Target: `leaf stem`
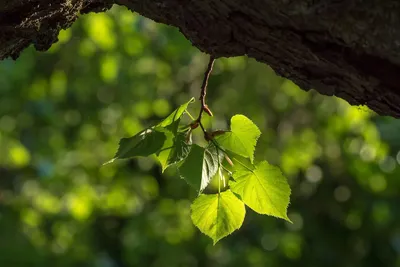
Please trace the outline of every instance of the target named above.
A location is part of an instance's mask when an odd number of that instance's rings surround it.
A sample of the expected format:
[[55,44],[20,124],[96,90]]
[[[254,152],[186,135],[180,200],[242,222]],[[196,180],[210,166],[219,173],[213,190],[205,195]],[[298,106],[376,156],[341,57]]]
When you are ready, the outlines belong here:
[[[220,176],[218,180],[218,193],[222,192],[221,191],[221,185],[220,187],[222,177],[221,174],[222,173],[219,173],[219,177]],[[220,167],[218,168],[218,172],[220,172]]]
[[186,114],[194,121],[195,119],[189,112],[188,110],[185,110]]
[[222,192],[221,191],[221,185],[220,187],[222,176],[221,167],[222,165],[220,161],[219,152],[218,147],[216,147],[217,153],[218,164],[218,168],[217,172],[219,172],[218,187],[218,193]]

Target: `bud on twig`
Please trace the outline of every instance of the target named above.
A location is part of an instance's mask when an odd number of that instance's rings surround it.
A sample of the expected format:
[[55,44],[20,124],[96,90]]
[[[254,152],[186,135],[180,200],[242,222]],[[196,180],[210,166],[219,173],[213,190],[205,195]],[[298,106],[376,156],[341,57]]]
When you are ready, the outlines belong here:
[[198,121],[194,121],[194,122],[190,124],[190,127],[192,130],[197,128],[199,126],[199,122]]
[[212,117],[213,115],[213,114],[210,109],[209,109],[207,105],[205,105],[204,104],[203,109],[208,115]]
[[225,154],[225,158],[228,163],[232,166],[234,165],[230,158],[229,159],[228,155]]

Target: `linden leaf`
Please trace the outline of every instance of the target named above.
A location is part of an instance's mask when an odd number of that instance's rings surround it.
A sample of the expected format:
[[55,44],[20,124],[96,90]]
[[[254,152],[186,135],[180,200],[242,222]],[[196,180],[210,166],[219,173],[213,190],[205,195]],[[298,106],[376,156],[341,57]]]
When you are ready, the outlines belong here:
[[234,181],[229,182],[232,191],[240,196],[245,204],[258,213],[269,215],[284,219],[290,222],[290,220],[287,215],[287,208],[289,204],[291,191],[286,179],[281,172],[279,168],[272,165],[265,161],[262,161],[252,169],[240,168],[234,171],[233,176]]
[[249,119],[243,115],[236,115],[231,118],[231,131],[225,133],[214,138],[218,144],[226,149],[244,157],[248,157],[253,163],[254,157],[254,153],[257,140],[261,134],[259,128]]
[[218,194],[212,194],[208,195],[202,194],[195,199],[191,206],[191,217],[194,224],[200,231],[208,236],[213,240],[214,244],[224,237],[230,234],[234,231],[240,228],[243,223],[245,216],[245,204],[233,194],[231,190],[226,191]]

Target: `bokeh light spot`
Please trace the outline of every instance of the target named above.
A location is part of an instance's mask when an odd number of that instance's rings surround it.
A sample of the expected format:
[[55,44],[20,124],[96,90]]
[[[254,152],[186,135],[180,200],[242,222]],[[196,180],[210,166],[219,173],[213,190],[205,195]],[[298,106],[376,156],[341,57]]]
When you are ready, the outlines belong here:
[[170,113],[171,109],[171,107],[169,103],[166,99],[156,99],[153,103],[153,113],[159,117],[165,117]]
[[351,192],[349,188],[346,186],[338,186],[334,191],[334,198],[339,202],[345,202],[349,200],[351,196]]
[[22,167],[28,165],[30,161],[30,153],[24,146],[16,144],[10,148],[9,155],[13,165],[20,167]]

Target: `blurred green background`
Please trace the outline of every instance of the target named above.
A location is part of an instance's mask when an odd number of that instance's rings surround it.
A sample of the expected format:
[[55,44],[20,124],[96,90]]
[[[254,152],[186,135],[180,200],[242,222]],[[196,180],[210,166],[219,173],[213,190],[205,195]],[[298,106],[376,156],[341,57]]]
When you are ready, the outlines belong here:
[[120,138],[130,136],[160,120],[180,104],[198,95],[208,56],[198,51],[176,29],[155,23],[120,7],[115,7],[106,13],[84,15],[69,29],[60,33],[59,40],[47,53],[40,53],[31,48],[25,50],[17,61],[7,60],[0,62],[0,266],[87,266],[110,267],[135,266],[305,266],[309,267],[400,266],[400,134],[400,121],[375,115],[365,107],[352,107],[340,99],[322,96],[312,91],[306,93],[289,81],[278,77],[267,66],[243,57],[217,60],[209,85],[208,103],[216,116],[206,124],[214,128],[227,127],[230,116],[240,113],[249,117],[258,125],[263,133],[258,143],[256,159],[265,159],[279,166],[288,177],[293,192],[289,212],[293,225],[271,217],[258,215],[248,209],[243,227],[214,246],[211,239],[203,235],[191,224],[189,207],[196,194],[179,178],[173,168],[162,175],[160,166],[151,158],[141,158],[101,167],[102,163],[112,158]]

